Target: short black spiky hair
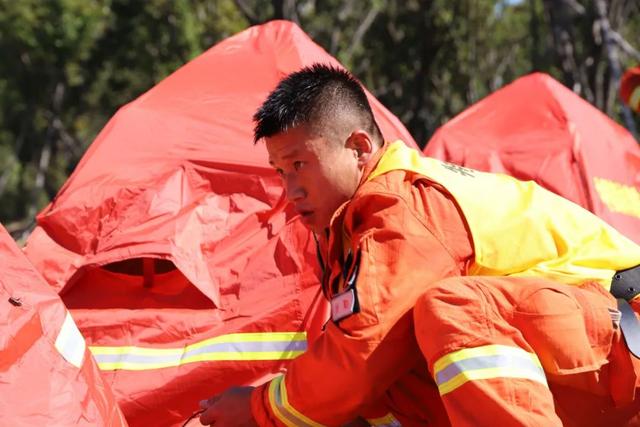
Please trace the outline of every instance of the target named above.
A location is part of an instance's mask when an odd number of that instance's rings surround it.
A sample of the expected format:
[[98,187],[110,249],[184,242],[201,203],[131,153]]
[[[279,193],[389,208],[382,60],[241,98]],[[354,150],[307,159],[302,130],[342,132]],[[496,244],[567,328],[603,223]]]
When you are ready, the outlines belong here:
[[263,138],[272,136],[297,126],[314,122],[326,118],[337,111],[348,111],[350,115],[357,117],[358,124],[371,135],[378,144],[382,144],[382,136],[363,88],[357,80],[347,71],[327,64],[316,63],[290,74],[284,78],[270,94],[252,118],[256,124],[254,130],[254,143]]

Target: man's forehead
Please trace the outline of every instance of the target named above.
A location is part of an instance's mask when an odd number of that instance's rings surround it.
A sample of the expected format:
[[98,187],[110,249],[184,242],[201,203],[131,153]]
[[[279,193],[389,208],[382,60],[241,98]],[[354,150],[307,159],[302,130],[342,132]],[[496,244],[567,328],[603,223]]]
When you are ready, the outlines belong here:
[[310,151],[311,147],[310,144],[313,137],[303,131],[290,130],[286,132],[278,134],[265,138],[266,147],[269,154],[270,161],[281,160],[286,160],[292,157],[298,156]]

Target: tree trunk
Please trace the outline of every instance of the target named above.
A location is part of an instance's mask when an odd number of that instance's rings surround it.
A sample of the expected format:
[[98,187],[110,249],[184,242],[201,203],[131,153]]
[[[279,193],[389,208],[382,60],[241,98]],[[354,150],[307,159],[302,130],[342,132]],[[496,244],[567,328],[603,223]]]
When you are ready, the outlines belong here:
[[[617,91],[622,73],[617,52],[617,46],[612,35],[609,21],[607,15],[607,5],[605,0],[596,0],[595,5],[599,23],[599,27],[602,33],[603,44],[607,55],[610,70],[609,95],[607,100],[605,112],[611,114],[614,100],[617,98]],[[634,121],[629,108],[623,104],[622,107],[623,116],[626,126],[637,140],[637,133]]]

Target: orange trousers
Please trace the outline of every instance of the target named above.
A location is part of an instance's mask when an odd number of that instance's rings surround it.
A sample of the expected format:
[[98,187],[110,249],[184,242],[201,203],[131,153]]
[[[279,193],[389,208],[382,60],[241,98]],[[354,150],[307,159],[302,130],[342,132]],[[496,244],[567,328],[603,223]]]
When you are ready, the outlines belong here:
[[640,396],[635,393],[640,385],[640,363],[627,349],[615,318],[617,301],[598,284],[588,283],[578,287],[565,285],[538,278],[488,277],[457,277],[440,281],[429,288],[416,304],[414,312],[415,328],[418,343],[436,383],[452,426],[577,426],[640,426]]

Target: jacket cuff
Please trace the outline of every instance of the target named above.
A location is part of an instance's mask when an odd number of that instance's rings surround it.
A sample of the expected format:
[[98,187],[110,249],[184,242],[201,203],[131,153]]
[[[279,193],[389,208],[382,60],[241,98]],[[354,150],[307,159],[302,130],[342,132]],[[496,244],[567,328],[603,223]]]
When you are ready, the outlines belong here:
[[251,398],[251,413],[257,425],[263,427],[268,427],[277,426],[279,425],[275,422],[269,406],[268,393],[270,382],[266,383],[258,386],[252,391]]

